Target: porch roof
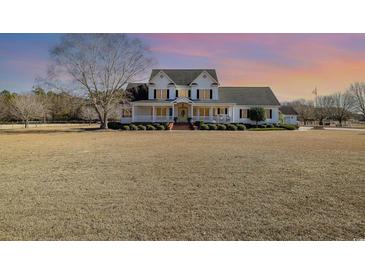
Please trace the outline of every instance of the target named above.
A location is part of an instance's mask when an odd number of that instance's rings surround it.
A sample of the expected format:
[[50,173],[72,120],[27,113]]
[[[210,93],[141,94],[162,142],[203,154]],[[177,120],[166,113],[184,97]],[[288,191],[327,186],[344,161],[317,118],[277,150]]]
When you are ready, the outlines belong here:
[[216,105],[221,106],[231,106],[236,105],[235,103],[227,102],[223,102],[219,100],[211,100],[207,101],[199,100],[192,100],[187,98],[184,100],[179,100],[179,97],[178,99],[170,100],[160,100],[156,99],[146,100],[142,100],[131,102],[131,105],[136,105],[134,106],[141,105],[145,106],[152,105],[172,105],[181,103],[197,105],[201,106],[203,105],[212,106]]

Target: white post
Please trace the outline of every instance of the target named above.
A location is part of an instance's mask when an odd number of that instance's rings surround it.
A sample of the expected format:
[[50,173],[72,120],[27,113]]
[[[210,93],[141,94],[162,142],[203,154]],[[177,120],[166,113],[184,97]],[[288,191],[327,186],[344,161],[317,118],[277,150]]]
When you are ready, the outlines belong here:
[[230,122],[235,122],[234,117],[235,117],[234,114],[234,106],[232,106],[231,109],[231,115]]
[[175,114],[175,107],[173,103],[172,108],[172,120],[174,120]]
[[193,110],[193,106],[191,103],[191,114],[190,115],[192,119],[192,121],[194,121],[193,117],[194,118]]
[[213,120],[213,107],[211,106],[209,110],[209,117],[211,123]]
[[135,112],[135,108],[133,103],[132,105],[132,122],[134,122]]
[[153,106],[152,109],[152,122],[155,122],[155,106]]

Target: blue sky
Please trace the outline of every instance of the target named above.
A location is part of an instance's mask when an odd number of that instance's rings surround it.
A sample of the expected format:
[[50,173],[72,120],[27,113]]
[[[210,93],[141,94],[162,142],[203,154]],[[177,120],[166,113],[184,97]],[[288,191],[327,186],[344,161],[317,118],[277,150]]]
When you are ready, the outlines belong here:
[[[150,48],[159,68],[216,68],[221,85],[238,86],[270,86],[281,100],[292,99],[302,97],[311,99],[313,89],[317,87],[319,94],[325,94],[345,89],[352,81],[365,81],[365,34],[129,34],[133,37],[140,38]],[[37,77],[42,77],[46,75],[49,53],[49,49],[58,42],[61,34],[0,34],[0,90],[5,89],[20,92],[30,91]]]

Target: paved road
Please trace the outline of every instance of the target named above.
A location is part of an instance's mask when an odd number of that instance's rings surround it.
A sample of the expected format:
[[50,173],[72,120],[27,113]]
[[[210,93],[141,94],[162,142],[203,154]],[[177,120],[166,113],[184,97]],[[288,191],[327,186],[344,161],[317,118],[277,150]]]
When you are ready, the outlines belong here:
[[[326,127],[323,129],[328,130],[332,130],[349,131],[360,131],[365,132],[365,129],[349,128],[332,128]],[[311,130],[314,128],[312,127],[301,127],[300,126],[299,131],[306,131]]]

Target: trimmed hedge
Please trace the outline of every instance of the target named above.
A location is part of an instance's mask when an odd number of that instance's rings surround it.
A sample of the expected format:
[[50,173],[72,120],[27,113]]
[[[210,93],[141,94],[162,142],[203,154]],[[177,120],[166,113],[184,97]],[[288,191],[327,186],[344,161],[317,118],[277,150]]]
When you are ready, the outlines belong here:
[[237,129],[237,126],[233,124],[229,124],[226,126],[227,130],[234,131],[238,130]]
[[218,124],[217,127],[218,130],[225,130],[228,128],[223,124]]
[[126,125],[123,125],[122,128],[122,130],[130,130],[130,126]]
[[251,128],[247,130],[252,131],[275,131],[280,130],[278,131],[283,130],[287,130],[283,128],[272,127],[274,128]]
[[139,125],[137,126],[139,130],[146,130],[146,126],[143,125]]
[[246,130],[246,126],[241,124],[237,124],[237,130],[242,131]]
[[157,125],[156,128],[158,130],[165,130],[165,126],[163,125]]
[[279,126],[281,127],[281,128],[289,130],[294,130],[298,129],[298,126],[294,125],[283,124]]
[[108,122],[108,124],[107,124],[109,129],[113,129],[115,130],[122,129],[122,125],[123,126],[120,122]]
[[212,124],[207,125],[209,126],[209,130],[217,130],[217,126],[218,125]]
[[137,126],[133,124],[130,125],[130,130],[138,130],[138,126]]
[[210,129],[208,125],[204,124],[203,124],[201,125],[200,126],[200,130],[209,130]]
[[153,125],[149,124],[146,126],[146,130],[156,130],[156,129]]

